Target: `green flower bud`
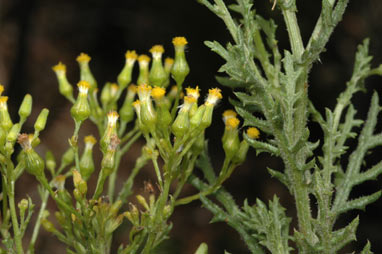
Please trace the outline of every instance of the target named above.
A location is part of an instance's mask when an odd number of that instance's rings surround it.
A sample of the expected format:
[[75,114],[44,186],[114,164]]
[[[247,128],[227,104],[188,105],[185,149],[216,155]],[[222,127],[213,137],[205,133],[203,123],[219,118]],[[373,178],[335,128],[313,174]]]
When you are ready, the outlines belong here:
[[163,87],[166,88],[170,85],[170,75],[171,71],[174,61],[174,59],[172,58],[167,57],[165,60],[164,69],[164,70],[166,74],[166,79],[164,83],[163,82]]
[[23,218],[24,218],[25,212],[28,209],[29,203],[27,199],[22,199],[18,204],[18,205],[20,212],[20,217]]
[[101,149],[105,153],[111,143],[111,141],[113,137],[117,137],[117,121],[119,117],[118,113],[114,111],[108,113],[107,118],[108,118],[107,127],[100,141]]
[[56,210],[55,215],[56,219],[61,226],[64,226],[66,224],[66,220],[65,217],[61,212],[57,211]]
[[69,100],[72,101],[74,101],[73,94],[73,90],[72,86],[68,81],[66,75],[66,66],[60,62],[58,64],[52,67],[53,70],[56,74],[58,80],[59,86],[59,92]]
[[127,51],[125,55],[126,61],[125,60],[125,65],[120,73],[117,78],[117,81],[121,89],[124,89],[131,81],[132,72],[134,65],[135,62],[137,58],[137,55],[135,51]]
[[41,220],[41,223],[45,230],[48,232],[52,233],[57,231],[58,230],[54,227],[53,223],[46,219],[42,219],[44,220]]
[[166,97],[164,97],[165,93],[165,89],[161,87],[154,87],[152,90],[151,95],[154,99],[156,104],[157,112],[158,130],[160,130],[165,133],[172,120],[171,114],[169,111],[168,100],[167,102]]
[[20,131],[21,127],[19,123],[15,123],[17,124],[14,124],[8,133],[7,138],[6,136],[6,141],[12,144],[12,147],[15,141],[16,141]]
[[204,130],[198,137],[194,143],[193,144],[191,148],[192,151],[194,155],[199,155],[204,149],[205,141],[204,135],[205,136]]
[[0,124],[7,133],[10,128],[11,128],[13,124],[11,119],[9,115],[7,104],[8,97],[6,96],[0,96]]
[[137,100],[132,103],[132,104],[136,113],[137,117],[137,124],[140,130],[145,134],[149,132],[148,126],[146,126],[142,123],[141,118],[141,104],[140,100]]
[[132,121],[134,117],[134,111],[132,103],[133,103],[135,96],[137,88],[135,85],[131,85],[128,87],[128,91],[123,104],[119,112],[120,118],[121,116],[121,121],[128,123]]
[[91,57],[84,53],[81,53],[76,59],[79,64],[80,70],[80,80],[86,81],[88,82],[90,86],[89,88],[90,92],[94,92],[92,91],[97,88],[97,83],[89,67],[89,62],[91,59]]
[[150,85],[153,86],[164,87],[164,84],[167,79],[167,75],[163,67],[162,60],[162,54],[164,53],[164,49],[162,45],[155,45],[149,50],[152,54],[153,60],[151,70],[150,68],[149,79]]
[[190,70],[187,62],[185,56],[185,51],[184,53],[185,46],[188,42],[187,41],[184,37],[176,37],[172,40],[175,50],[175,58],[174,63],[172,67],[171,72],[173,78],[176,82],[177,85],[182,85],[187,75],[189,74]]
[[30,94],[26,94],[24,98],[20,107],[18,113],[20,117],[20,118],[25,120],[30,114],[32,109],[32,96]]
[[65,182],[66,178],[64,175],[59,175],[54,178],[52,183],[54,187],[58,190],[64,190],[65,186]]
[[111,84],[113,83],[107,82],[106,83],[102,89],[100,99],[103,106],[104,107],[106,107],[111,100],[111,91],[110,93]]
[[43,130],[45,128],[47,120],[49,114],[49,110],[45,108],[40,112],[40,113],[34,125],[34,129],[39,132]]
[[245,161],[249,147],[249,145],[247,141],[246,140],[242,140],[240,144],[239,149],[235,155],[232,160],[235,164],[241,164]]
[[120,141],[116,135],[113,135],[111,138],[110,143],[108,146],[108,148],[101,162],[101,168],[102,166],[101,172],[104,178],[108,177],[113,171],[115,166],[115,156],[116,150],[120,142]]
[[171,127],[173,133],[177,138],[180,137],[184,136],[187,131],[189,131],[190,126],[189,117],[189,111],[194,103],[197,102],[195,98],[190,96],[186,96],[184,99],[184,104],[182,105],[180,110]]
[[90,136],[86,136],[84,139],[85,143],[85,149],[81,157],[80,162],[80,171],[81,175],[84,179],[86,181],[88,180],[94,171],[95,168],[93,158],[93,147],[96,143],[96,139],[91,135]]
[[147,210],[145,211],[149,211],[150,209],[148,204],[145,198],[141,195],[136,195],[136,198],[139,203]]
[[73,118],[76,122],[81,122],[87,119],[90,115],[90,108],[87,97],[90,85],[87,81],[81,80],[77,85],[79,88],[79,94],[75,103],[74,104],[71,109],[71,114]]
[[73,191],[73,195],[76,201],[81,202],[79,201],[83,200],[83,195],[79,189],[75,188]]
[[53,176],[55,171],[56,166],[56,162],[55,158],[53,154],[50,150],[48,150],[45,155],[46,166],[49,171],[50,171]]
[[117,200],[117,201],[113,203],[110,207],[110,213],[112,216],[116,216],[118,213],[118,212],[122,205],[122,201],[121,200]]
[[74,160],[74,152],[72,148],[70,148],[62,155],[61,164],[65,167],[71,164]]
[[206,109],[206,106],[204,105],[200,105],[202,106],[199,106],[193,115],[190,119],[190,126],[191,130],[193,130],[197,128],[200,128],[200,130],[204,130],[206,128],[201,128],[200,125],[201,122]]
[[149,84],[149,67],[150,57],[146,55],[141,55],[138,57],[139,69],[139,75],[137,80],[137,84],[140,85],[145,84]]
[[157,120],[156,112],[152,104],[151,97],[150,98],[152,87],[145,84],[143,84],[138,86],[137,92],[140,100],[140,119],[143,125],[147,126],[147,127],[150,131],[154,131]]
[[240,142],[237,128],[240,122],[237,118],[231,118],[226,121],[226,126],[224,134],[222,139],[223,147],[226,157],[230,160],[235,156],[238,151],[240,146]]
[[45,177],[44,172],[45,165],[44,161],[33,149],[31,145],[30,140],[27,134],[20,134],[18,138],[18,142],[22,147],[25,155],[24,156],[26,164],[26,171],[31,174],[37,177],[37,178],[41,178]]

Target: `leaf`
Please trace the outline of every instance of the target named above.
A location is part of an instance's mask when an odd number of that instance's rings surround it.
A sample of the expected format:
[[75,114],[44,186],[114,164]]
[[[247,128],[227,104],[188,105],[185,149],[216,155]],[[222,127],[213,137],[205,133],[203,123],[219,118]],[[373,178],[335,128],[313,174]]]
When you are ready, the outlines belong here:
[[232,78],[220,76],[215,76],[216,79],[221,85],[229,87],[233,89],[236,88],[244,88],[249,86],[250,85],[246,83],[241,81],[232,79]]
[[370,195],[362,197],[345,202],[345,204],[341,207],[336,210],[337,214],[339,214],[355,209],[364,210],[366,206],[367,205],[376,201],[381,195],[381,190]]
[[289,189],[293,186],[291,186],[289,181],[286,175],[278,171],[272,169],[268,167],[267,168],[267,169],[271,176],[276,178],[282,183],[291,191],[291,189]]
[[259,141],[249,138],[247,134],[245,133],[244,132],[243,136],[250,146],[257,150],[256,151],[257,155],[261,153],[262,152],[266,152],[276,156],[279,156],[280,153],[278,148],[268,143],[263,142]]
[[367,241],[367,243],[364,248],[360,254],[373,254],[373,252],[371,250],[371,246],[369,241]]
[[333,232],[331,240],[331,244],[334,248],[334,252],[339,250],[343,247],[348,243],[354,240],[356,240],[356,232],[359,222],[359,217],[357,216],[350,224],[345,227]]

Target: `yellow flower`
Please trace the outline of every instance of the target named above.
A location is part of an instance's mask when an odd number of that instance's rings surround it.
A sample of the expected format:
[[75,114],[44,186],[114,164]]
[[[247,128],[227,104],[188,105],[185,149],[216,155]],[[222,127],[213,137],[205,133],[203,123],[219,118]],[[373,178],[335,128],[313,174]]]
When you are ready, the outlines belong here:
[[76,58],[77,62],[81,63],[82,62],[89,62],[91,59],[91,57],[85,53],[82,53]]
[[175,46],[183,46],[187,44],[188,44],[188,43],[185,37],[174,37],[172,41],[172,42],[174,45]]
[[254,139],[258,139],[260,135],[260,133],[258,129],[254,127],[251,127],[247,129],[247,134],[249,138]]

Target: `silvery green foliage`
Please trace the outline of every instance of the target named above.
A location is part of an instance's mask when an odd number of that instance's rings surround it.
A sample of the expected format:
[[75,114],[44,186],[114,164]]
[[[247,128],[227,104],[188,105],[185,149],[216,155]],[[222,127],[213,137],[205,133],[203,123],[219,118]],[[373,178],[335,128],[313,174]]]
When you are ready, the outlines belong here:
[[[257,14],[254,9],[255,1],[249,0],[236,0],[236,3],[227,7],[223,0],[198,0],[223,20],[233,40],[225,46],[215,41],[205,43],[227,62],[218,70],[228,75],[216,77],[220,83],[231,88],[236,96],[231,102],[240,116],[244,119],[244,126],[256,126],[267,136],[261,141],[252,140],[244,135],[247,141],[258,153],[265,152],[281,157],[285,167],[282,172],[268,169],[269,173],[286,185],[296,202],[298,227],[291,236],[288,219],[276,196],[268,205],[259,200],[252,206],[246,202],[242,208],[238,207],[228,192],[221,188],[215,195],[218,203],[203,196],[202,202],[214,215],[213,221],[225,221],[238,231],[252,253],[266,253],[266,249],[271,253],[291,253],[290,240],[296,243],[297,253],[336,253],[350,242],[356,239],[356,231],[359,221],[358,216],[344,228],[334,227],[336,221],[340,215],[350,210],[362,209],[382,196],[380,192],[350,200],[349,195],[353,187],[366,181],[376,179],[382,172],[382,161],[368,169],[361,172],[361,167],[367,153],[375,147],[382,145],[382,133],[375,133],[375,127],[381,112],[378,94],[373,94],[369,111],[365,121],[355,118],[356,111],[351,101],[354,94],[365,89],[365,79],[370,75],[382,75],[382,65],[377,68],[372,68],[368,49],[369,41],[365,40],[358,48],[355,59],[353,74],[345,89],[339,96],[334,110],[327,108],[324,116],[317,111],[308,96],[308,74],[314,62],[318,60],[335,27],[341,19],[349,0],[323,0],[321,13],[306,47],[302,42],[296,16],[297,7],[294,0],[279,0],[275,3],[283,15],[288,31],[291,49],[280,53],[275,34],[277,27],[273,20],[266,20]],[[311,119],[322,127],[324,135],[322,139],[312,142],[309,138],[310,133],[307,123]],[[210,179],[213,172],[206,154],[198,162],[206,177]],[[347,140],[358,138],[358,145],[354,151],[348,151]],[[309,194],[317,199],[317,216],[313,216]],[[193,176],[191,183],[199,189],[205,188],[205,183]],[[340,162],[342,156],[349,156],[347,165],[343,167]],[[361,253],[372,253],[369,242]],[[240,19],[233,18],[232,12],[239,13]],[[322,146],[322,156],[315,155],[321,153],[318,149],[320,142]],[[360,133],[355,132],[355,128],[361,128]]]

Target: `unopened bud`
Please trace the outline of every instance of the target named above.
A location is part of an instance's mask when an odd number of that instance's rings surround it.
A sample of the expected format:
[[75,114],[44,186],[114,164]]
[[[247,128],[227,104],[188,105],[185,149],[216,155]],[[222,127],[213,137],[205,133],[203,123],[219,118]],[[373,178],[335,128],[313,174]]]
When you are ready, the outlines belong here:
[[89,62],[91,59],[92,58],[88,55],[84,53],[81,53],[76,59],[79,64],[80,70],[80,80],[83,80],[88,82],[90,86],[89,89],[92,93],[93,90],[97,88],[97,83],[89,67]]
[[53,70],[56,74],[59,85],[59,92],[71,101],[74,101],[73,94],[73,90],[72,86],[68,81],[66,75],[66,66],[60,62],[58,64],[52,67]]
[[137,81],[137,85],[146,84],[150,83],[149,82],[149,67],[150,57],[146,55],[141,55],[138,57],[139,69],[139,75]]
[[55,158],[53,154],[50,150],[48,150],[45,155],[46,166],[47,168],[51,173],[53,175],[55,171],[56,166],[56,162]]
[[82,80],[77,85],[79,89],[79,94],[76,101],[72,107],[70,112],[73,118],[76,122],[81,122],[87,119],[90,115],[90,108],[87,97],[90,86],[90,83],[86,81]]
[[74,160],[74,152],[72,148],[69,148],[63,155],[61,160],[61,164],[65,167],[71,164]]
[[49,110],[45,108],[40,112],[40,113],[35,123],[34,128],[35,130],[39,132],[43,130],[45,128],[47,120],[49,114]]
[[165,82],[167,78],[167,75],[163,67],[162,60],[162,55],[164,52],[163,46],[161,45],[155,45],[149,50],[152,54],[153,60],[149,75],[149,81],[151,86],[155,86],[162,87]]
[[20,107],[18,113],[21,119],[25,119],[31,114],[32,106],[32,96],[30,94],[26,94],[24,98]]
[[87,191],[87,183],[83,180],[79,171],[78,170],[74,170],[72,171],[73,175],[73,181],[75,188],[79,190],[82,195],[86,195]]
[[51,233],[55,232],[56,230],[56,229],[53,224],[53,223],[46,219],[42,219],[44,220],[41,220],[41,223],[45,230]]
[[134,65],[135,62],[137,58],[137,55],[135,51],[127,51],[125,55],[126,61],[125,60],[125,65],[120,73],[117,78],[117,81],[121,89],[124,89],[131,81],[132,72]]
[[13,124],[8,111],[7,100],[8,102],[8,97],[6,96],[0,96],[0,118],[1,122],[0,123],[3,128],[6,132],[11,128]]
[[91,134],[90,136],[86,136],[84,139],[85,143],[85,149],[81,157],[80,162],[80,171],[81,175],[84,179],[86,181],[88,180],[94,171],[95,168],[93,158],[93,147],[96,142],[96,140]]

